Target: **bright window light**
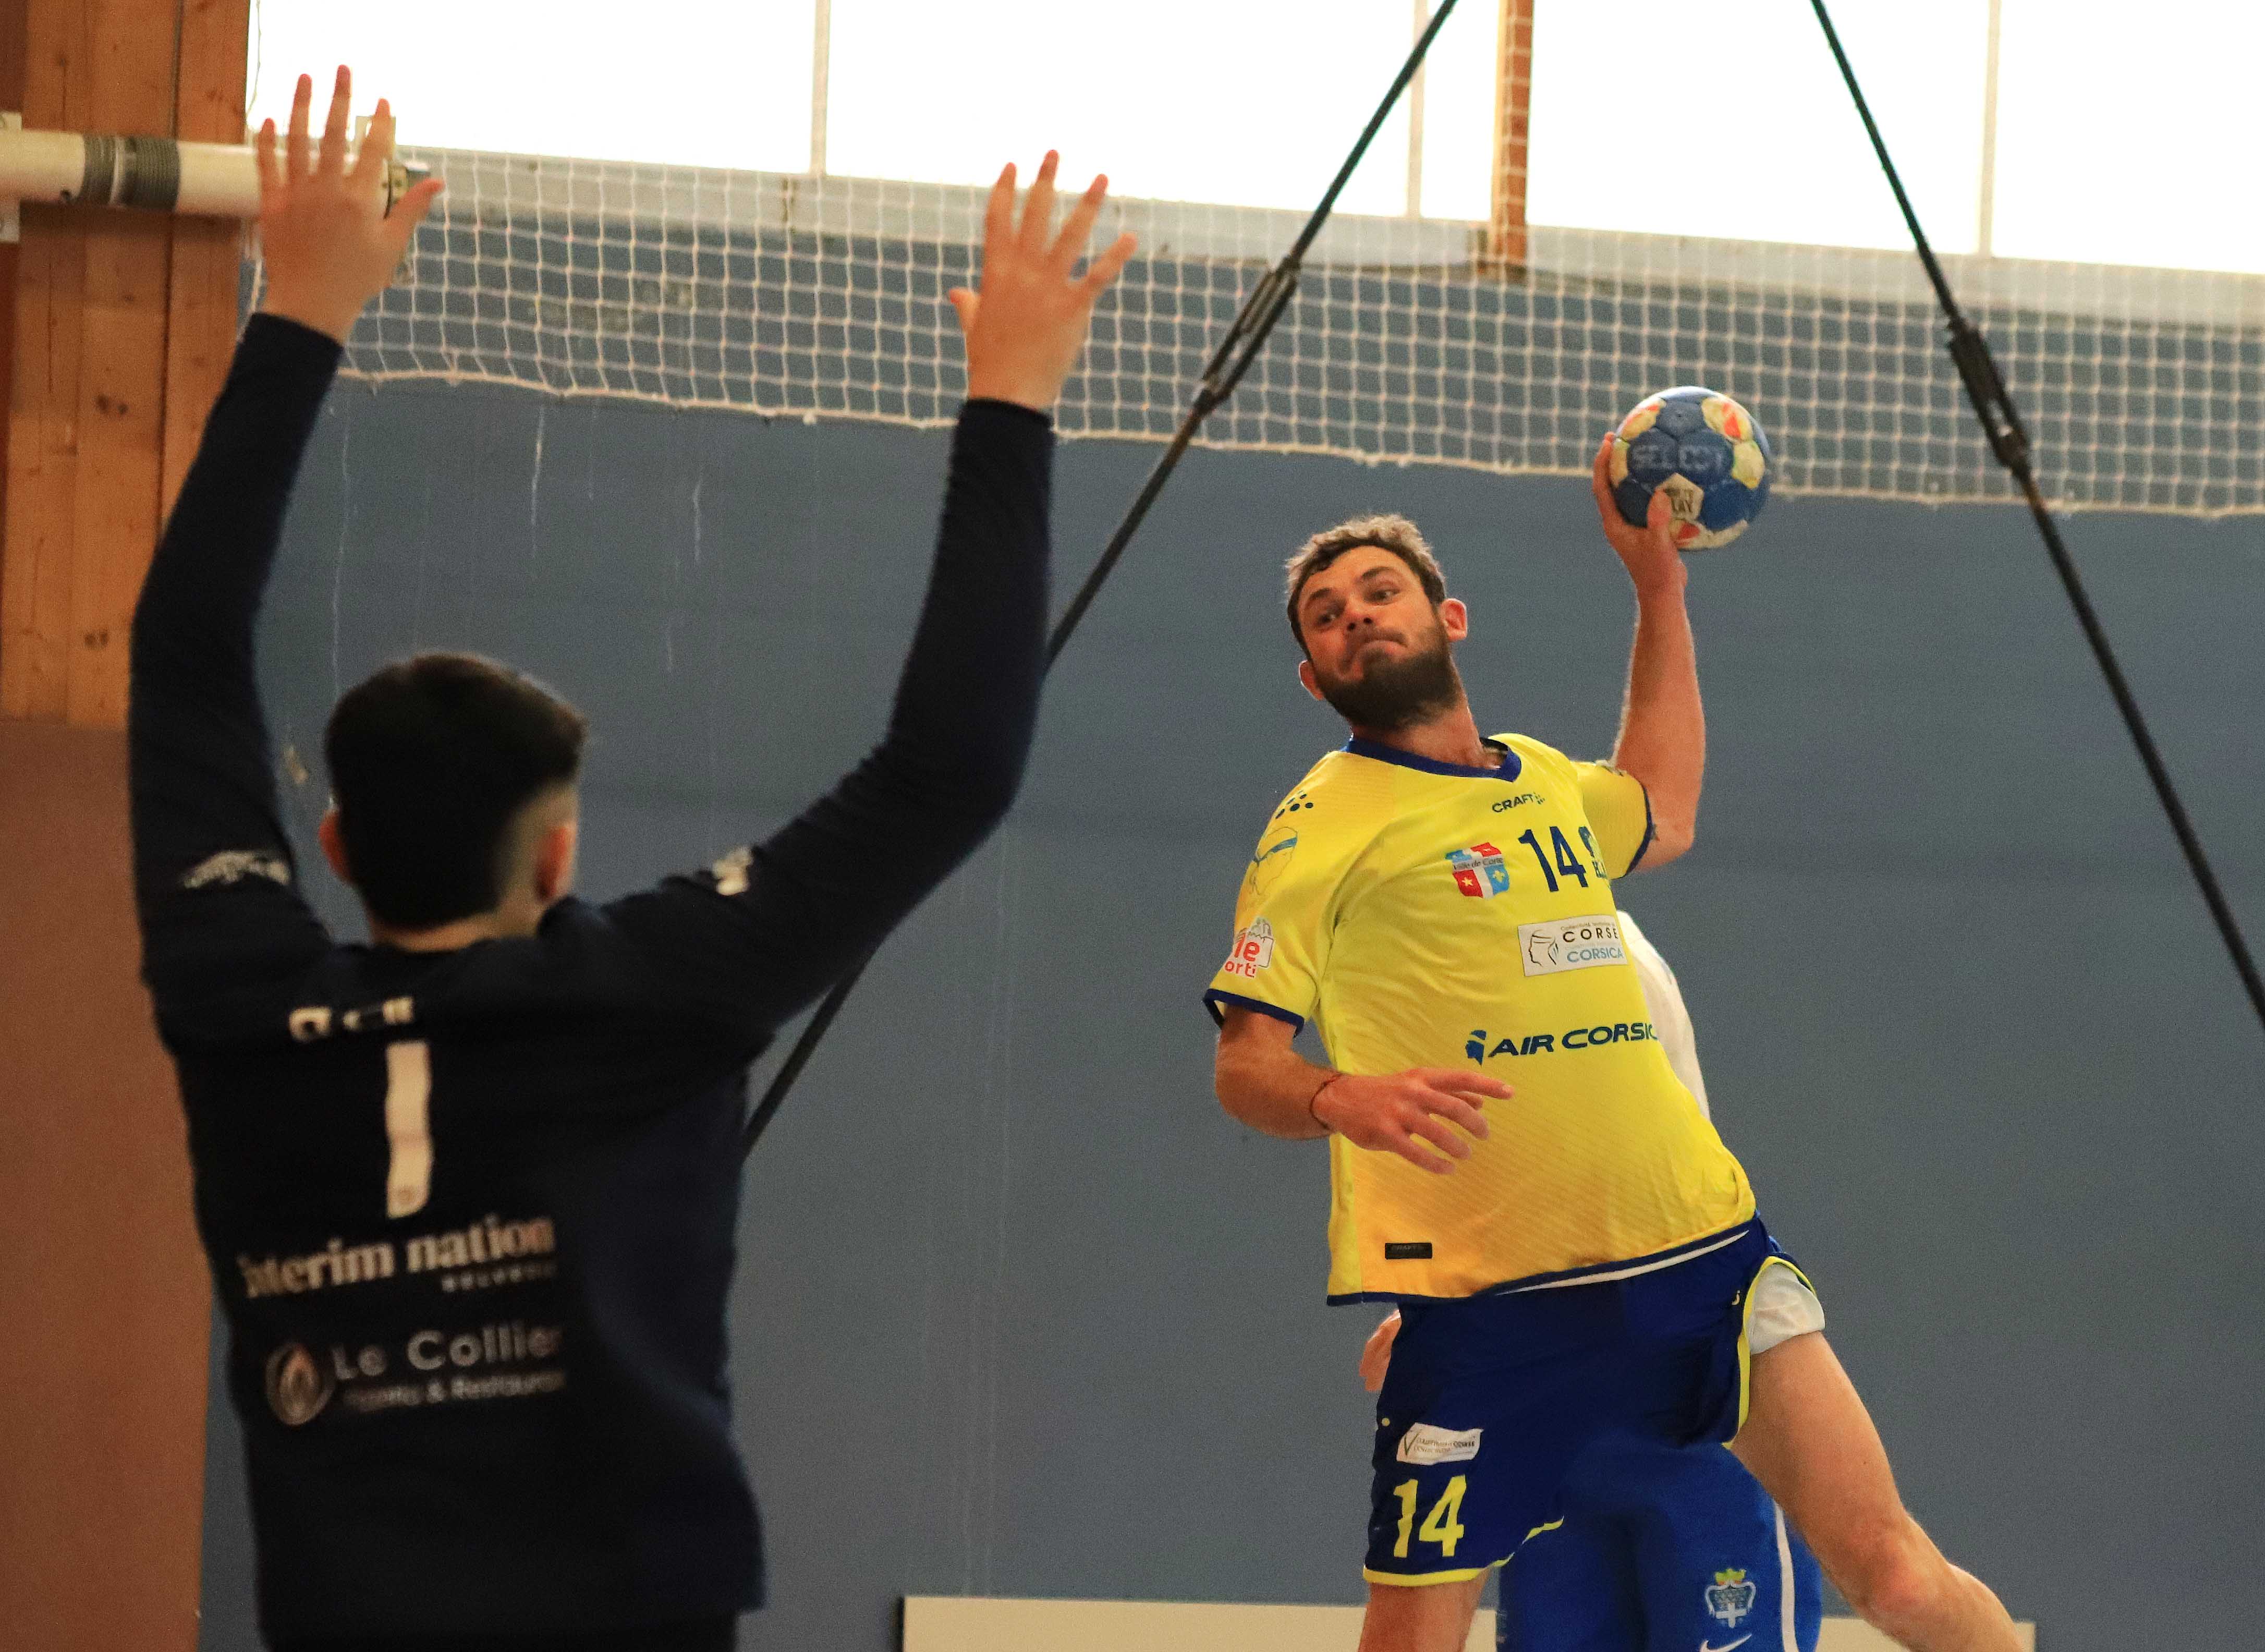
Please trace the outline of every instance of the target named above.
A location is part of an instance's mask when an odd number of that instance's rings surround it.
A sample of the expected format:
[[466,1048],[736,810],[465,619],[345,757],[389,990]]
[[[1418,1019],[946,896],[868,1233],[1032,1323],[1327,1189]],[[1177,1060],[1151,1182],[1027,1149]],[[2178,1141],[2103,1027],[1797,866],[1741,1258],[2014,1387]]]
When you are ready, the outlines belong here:
[[1435,218],[1481,221],[1489,217],[1493,165],[1493,135],[1498,62],[1499,4],[1494,0],[1461,0],[1435,40],[1425,65],[1425,106],[1423,145],[1423,213]]
[[2153,0],[2141,11],[2101,0],[2004,0],[1993,250],[2006,256],[2265,273],[2265,225],[2241,179],[2256,136],[2258,64],[2265,59],[2265,8],[2223,0]]
[[[1804,0],[1626,0],[1612,4],[1547,0],[1535,11],[1527,220],[1540,224],[1780,242],[1894,248],[1909,237],[1809,4]],[[1971,251],[1977,239],[1987,19],[1986,0],[1899,0],[1836,6],[1834,20],[1928,236],[1942,251]]]
[[258,0],[253,20],[251,127],[268,116],[285,125],[297,74],[315,76],[317,124],[337,64],[353,68],[358,113],[383,96],[394,105],[404,144],[767,171],[803,171],[809,163],[813,0],[671,0],[662,18],[630,19],[617,5],[569,0],[535,11],[509,0],[393,0],[384,7],[344,6],[333,0]]
[[[828,171],[848,175],[967,184],[988,183],[1010,158],[1027,174],[1048,147],[1062,151],[1064,178],[1081,185],[1101,171],[1121,195],[1299,208],[1315,206],[1413,42],[1409,0],[1147,0],[1136,10],[1047,0],[991,0],[951,6],[924,0],[833,0]],[[1398,215],[1407,205],[1407,125],[1404,103],[1380,135],[1339,203],[1346,212]]]

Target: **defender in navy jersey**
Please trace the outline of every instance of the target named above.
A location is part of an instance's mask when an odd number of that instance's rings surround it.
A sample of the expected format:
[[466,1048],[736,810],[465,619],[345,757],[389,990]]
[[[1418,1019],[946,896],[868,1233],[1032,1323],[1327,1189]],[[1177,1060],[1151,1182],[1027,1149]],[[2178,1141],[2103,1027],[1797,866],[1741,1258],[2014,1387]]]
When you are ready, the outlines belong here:
[[338,943],[308,907],[278,811],[253,668],[254,623],[300,456],[358,311],[386,282],[439,185],[421,185],[387,215],[379,182],[392,130],[385,105],[351,171],[346,158],[350,83],[342,69],[318,149],[307,135],[311,86],[302,79],[282,156],[271,122],[259,136],[267,298],[249,325],[149,575],[135,620],[130,745],[137,889],[147,979],[187,1113],[198,1221],[229,1329],[228,1386],[245,1433],[264,1634],[278,1647],[722,1647],[763,1590],[755,1507],[731,1432],[724,1340],[747,1067],[779,1027],[883,936],[999,820],[1017,788],[1035,718],[1046,611],[1050,408],[1129,238],[1072,277],[1105,187],[1098,178],[1055,236],[1052,156],[1018,220],[1011,167],[991,195],[981,293],[952,295],[967,339],[969,399],[958,425],[934,570],[885,739],[829,793],[768,841],[602,906],[571,896],[581,717],[529,680],[470,656],[427,656],[389,667],[342,698],[325,741],[334,801],[323,846],[368,908],[375,944]]

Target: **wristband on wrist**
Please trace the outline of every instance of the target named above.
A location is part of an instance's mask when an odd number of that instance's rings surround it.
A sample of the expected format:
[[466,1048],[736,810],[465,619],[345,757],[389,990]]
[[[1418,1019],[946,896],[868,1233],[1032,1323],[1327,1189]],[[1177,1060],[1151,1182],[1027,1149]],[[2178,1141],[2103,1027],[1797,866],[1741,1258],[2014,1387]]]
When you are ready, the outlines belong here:
[[1326,1133],[1330,1128],[1319,1120],[1316,1107],[1320,1095],[1332,1084],[1346,1075],[1341,1072],[1331,1071],[1308,1098],[1308,1112],[1316,1124],[1321,1124]]

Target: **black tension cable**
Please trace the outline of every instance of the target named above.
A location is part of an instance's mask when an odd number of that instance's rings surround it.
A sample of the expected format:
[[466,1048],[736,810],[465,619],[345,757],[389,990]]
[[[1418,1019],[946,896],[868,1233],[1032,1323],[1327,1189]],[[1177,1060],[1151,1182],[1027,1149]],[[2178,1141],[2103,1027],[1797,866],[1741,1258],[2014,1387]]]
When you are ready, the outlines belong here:
[[[1050,632],[1045,661],[1050,671],[1207,417],[1227,401],[1256,360],[1297,289],[1303,258],[1331,215],[1339,196],[1422,62],[1457,0],[1442,1],[1292,247],[1252,289],[1205,368],[1198,389],[1183,420],[1091,570]],[[742,1139],[742,1158],[750,1154],[876,953],[869,950],[834,986],[817,1009],[748,1119]]]
[[1961,309],[1911,203],[1823,0],[1810,1],[1946,317],[1947,346],[1981,423],[1992,451],[2020,486],[2057,574],[2261,1026],[2265,1028],[2265,985],[2109,643],[2034,473],[2028,438],[1985,339]]

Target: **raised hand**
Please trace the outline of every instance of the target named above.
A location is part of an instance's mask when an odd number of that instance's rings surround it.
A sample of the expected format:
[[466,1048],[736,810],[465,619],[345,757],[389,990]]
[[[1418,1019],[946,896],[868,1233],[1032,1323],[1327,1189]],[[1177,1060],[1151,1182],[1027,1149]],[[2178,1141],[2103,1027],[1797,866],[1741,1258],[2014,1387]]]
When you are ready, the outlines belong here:
[[261,236],[267,284],[261,308],[345,341],[365,304],[389,284],[417,227],[443,187],[437,178],[419,182],[387,210],[384,185],[396,129],[390,106],[381,99],[351,171],[346,167],[352,98],[351,71],[340,66],[319,149],[310,146],[310,76],[298,79],[284,151],[279,159],[274,121],[264,121],[256,143],[261,192]]
[[948,293],[966,340],[969,399],[999,399],[1048,412],[1084,346],[1093,304],[1120,272],[1137,244],[1130,234],[1122,235],[1075,280],[1073,272],[1107,193],[1106,176],[1096,176],[1057,234],[1052,226],[1058,154],[1047,153],[1017,222],[1015,200],[1016,169],[1009,163],[989,194],[980,292],[958,287]]
[[1486,1139],[1489,1131],[1481,1110],[1487,1098],[1506,1099],[1514,1093],[1508,1084],[1473,1071],[1452,1069],[1415,1069],[1391,1075],[1338,1075],[1324,1084],[1310,1103],[1314,1117],[1329,1131],[1366,1149],[1393,1153],[1426,1170],[1446,1175],[1471,1153],[1470,1139]]
[[1648,589],[1663,581],[1679,585],[1687,575],[1674,542],[1672,506],[1665,489],[1655,489],[1650,501],[1645,526],[1639,528],[1626,522],[1613,495],[1609,469],[1614,437],[1608,432],[1592,465],[1592,487],[1604,534],[1639,589]]

